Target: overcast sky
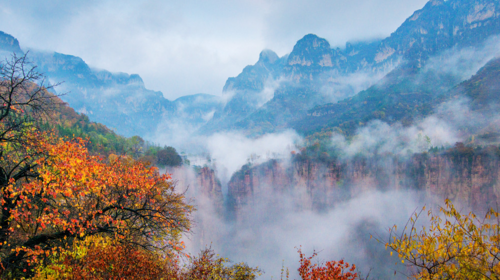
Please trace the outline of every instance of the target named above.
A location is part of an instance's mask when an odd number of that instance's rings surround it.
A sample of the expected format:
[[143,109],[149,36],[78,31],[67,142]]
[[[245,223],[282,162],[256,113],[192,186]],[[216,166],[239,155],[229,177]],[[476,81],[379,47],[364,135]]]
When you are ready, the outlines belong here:
[[416,10],[422,8],[428,0],[238,0],[169,1],[165,0],[52,0],[48,1],[32,0],[0,0],[0,30],[10,34],[19,39],[22,48],[35,48],[79,56],[92,67],[118,72],[137,73],[144,79],[147,88],[162,91],[167,98],[174,99],[180,96],[197,93],[207,93],[219,95],[227,78],[238,75],[245,66],[257,62],[260,51],[266,48],[274,50],[281,56],[291,51],[296,41],[311,32],[328,40],[332,46],[344,46],[346,41],[352,41],[386,37],[396,30],[399,25]]

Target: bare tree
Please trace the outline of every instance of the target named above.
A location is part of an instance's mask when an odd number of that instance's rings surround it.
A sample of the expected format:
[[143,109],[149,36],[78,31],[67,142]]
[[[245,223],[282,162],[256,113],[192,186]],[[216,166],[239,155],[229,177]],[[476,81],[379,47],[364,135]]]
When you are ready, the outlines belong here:
[[48,92],[57,85],[50,85],[43,74],[37,71],[37,66],[33,65],[27,58],[28,53],[20,56],[14,53],[11,57],[0,64],[0,143],[5,142],[16,142],[20,135],[13,132],[20,132],[28,126],[32,126],[39,120],[48,114],[60,100],[57,96]]
[[56,85],[49,85],[44,75],[37,71],[37,67],[28,61],[27,54],[20,56],[14,54],[0,64],[0,201],[2,206],[0,213],[0,250],[12,236],[8,230],[11,219],[11,211],[23,196],[22,191],[14,194],[8,185],[22,183],[38,176],[36,160],[45,156],[36,149],[37,137],[41,137],[39,126],[43,121],[47,121],[51,111],[62,101],[55,95],[48,91]]

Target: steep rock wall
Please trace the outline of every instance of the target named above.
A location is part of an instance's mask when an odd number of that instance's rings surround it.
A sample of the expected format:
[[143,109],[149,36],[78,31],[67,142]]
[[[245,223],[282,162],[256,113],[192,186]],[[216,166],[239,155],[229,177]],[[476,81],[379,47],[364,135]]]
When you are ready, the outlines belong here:
[[439,154],[417,154],[410,157],[379,156],[367,158],[361,157],[348,160],[333,160],[325,162],[313,159],[294,160],[290,163],[278,161],[272,161],[253,167],[246,166],[232,177],[228,185],[228,199],[232,201],[231,208],[236,212],[245,205],[257,202],[263,194],[269,196],[272,192],[287,193],[292,195],[296,207],[305,209],[320,210],[334,206],[338,203],[363,192],[374,190],[384,191],[393,190],[417,190],[424,197],[441,200],[445,198],[460,202],[474,209],[484,209],[488,207],[496,207],[500,201],[500,157],[497,149],[474,150],[462,147],[464,150],[453,149]]

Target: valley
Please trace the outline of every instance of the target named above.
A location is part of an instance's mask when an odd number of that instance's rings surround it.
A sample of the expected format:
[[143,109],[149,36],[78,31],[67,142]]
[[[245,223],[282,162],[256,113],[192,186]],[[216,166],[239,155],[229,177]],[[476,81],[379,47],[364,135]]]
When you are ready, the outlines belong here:
[[[0,31],[0,55],[7,65],[10,58],[24,57],[46,78],[43,82],[51,96],[58,96],[54,112],[41,122],[40,131],[49,132],[89,152],[88,160],[123,168],[112,174],[126,178],[126,168],[136,168],[138,174],[151,167],[151,178],[163,178],[168,186],[175,186],[179,208],[186,207],[179,216],[183,227],[177,233],[166,230],[175,242],[174,252],[199,252],[209,248],[232,260],[243,261],[248,269],[258,266],[262,273],[261,279],[277,279],[289,267],[293,280],[298,277],[299,250],[309,256],[319,251],[321,260],[343,260],[356,265],[359,279],[405,279],[407,274],[420,275],[404,256],[391,253],[399,251],[388,237],[395,224],[402,227],[424,206],[437,212],[449,202],[463,213],[473,212],[482,217],[500,204],[500,11],[500,2],[493,0],[431,0],[409,17],[387,37],[346,42],[342,47],[330,45],[329,41],[315,34],[306,34],[290,47],[291,52],[281,55],[267,48],[255,54],[256,62],[227,79],[219,95],[195,93],[170,100],[161,92],[149,89],[139,75],[94,68],[78,56],[26,47],[12,35]],[[431,224],[419,218],[418,226]],[[120,193],[119,201],[131,198]],[[441,217],[456,214],[442,211]]]

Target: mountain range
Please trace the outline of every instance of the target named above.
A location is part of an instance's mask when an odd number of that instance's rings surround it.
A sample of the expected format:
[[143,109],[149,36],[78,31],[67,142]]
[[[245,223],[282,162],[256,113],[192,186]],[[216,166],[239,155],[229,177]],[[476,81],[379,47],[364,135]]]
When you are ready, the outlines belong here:
[[[208,135],[218,132],[236,130],[252,137],[293,128],[303,135],[316,135],[336,131],[351,136],[358,127],[376,119],[392,123],[398,122],[409,124],[432,113],[436,105],[449,100],[459,92],[463,95],[466,81],[497,54],[500,30],[500,2],[492,0],[431,0],[421,9],[415,12],[388,38],[366,42],[349,42],[342,48],[330,46],[328,41],[313,34],[306,35],[295,44],[291,53],[281,57],[271,50],[262,51],[257,62],[244,68],[240,74],[227,80],[221,97],[203,94],[182,97],[173,101],[165,99],[162,93],[147,89],[140,75],[112,72],[92,68],[79,57],[52,52],[30,50],[28,56],[53,83],[64,82],[55,89],[63,94],[62,99],[77,111],[88,115],[91,120],[100,122],[126,136],[137,135],[150,138],[166,127],[165,122],[179,122],[198,135]],[[12,52],[23,54],[28,50],[22,49],[17,39],[0,31],[0,48],[3,55]],[[489,71],[496,62],[492,61],[480,71]],[[476,73],[481,76],[488,77],[488,73]],[[464,71],[457,71],[457,67],[463,67]]]
[[[236,78],[242,86],[248,80],[259,80],[261,84],[271,78],[279,81],[272,98],[263,105],[252,112],[246,112],[246,118],[241,118],[241,111],[237,117],[226,114],[227,123],[215,118],[200,130],[205,133],[231,129],[240,129],[252,136],[292,128],[304,135],[336,130],[351,135],[356,128],[374,119],[382,119],[391,123],[398,121],[408,123],[430,112],[429,107],[443,94],[452,89],[476,72],[484,63],[498,55],[496,35],[500,34],[499,1],[467,1],[459,0],[441,1],[435,0],[429,2],[405,21],[395,32],[385,39],[366,43],[347,43],[344,49],[332,48],[326,40],[310,33],[299,40],[289,55],[274,60],[281,72],[270,71],[265,75],[261,60],[253,67],[255,74],[248,78],[248,68]],[[239,100],[254,99],[256,94],[239,90]],[[228,103],[222,112],[232,112],[239,104]],[[464,67],[463,71],[457,71],[456,67]],[[225,125],[212,125],[216,121]],[[225,89],[233,81],[229,79]],[[462,60],[458,65],[454,59]]]
[[141,77],[136,74],[116,73],[92,68],[79,57],[59,53],[34,50],[23,50],[16,38],[0,31],[0,56],[9,57],[13,52],[23,56],[26,52],[29,61],[37,66],[37,70],[45,75],[52,84],[59,84],[54,89],[61,95],[61,99],[78,112],[88,115],[91,120],[104,124],[122,135],[127,136],[139,135],[143,137],[152,137],[162,122],[173,118],[181,118],[190,124],[195,126],[204,123],[204,118],[220,106],[221,102],[218,97],[206,94],[198,94],[179,98],[173,101],[165,99],[161,92],[150,90],[146,88]]

